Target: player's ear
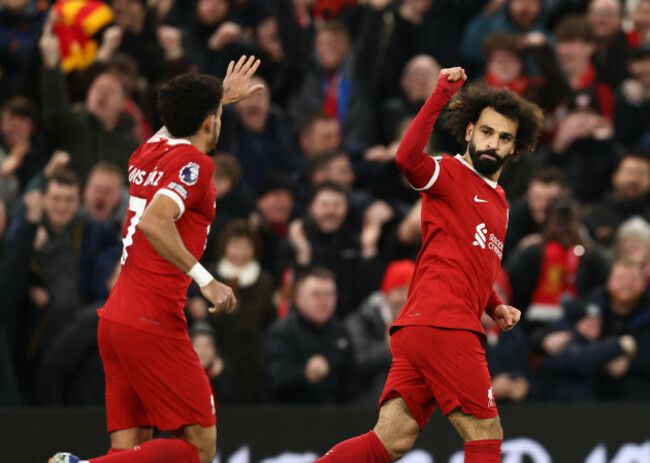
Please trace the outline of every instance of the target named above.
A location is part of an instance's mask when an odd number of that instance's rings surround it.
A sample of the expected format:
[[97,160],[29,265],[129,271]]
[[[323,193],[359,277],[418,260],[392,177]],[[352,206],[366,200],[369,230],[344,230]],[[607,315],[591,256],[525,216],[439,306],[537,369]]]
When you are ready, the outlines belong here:
[[471,122],[469,122],[466,128],[465,141],[469,142],[471,139],[473,132],[474,128],[474,124]]
[[214,122],[216,116],[214,114],[210,114],[212,115],[207,116],[204,121],[202,125],[201,129],[203,133],[211,135],[213,130]]

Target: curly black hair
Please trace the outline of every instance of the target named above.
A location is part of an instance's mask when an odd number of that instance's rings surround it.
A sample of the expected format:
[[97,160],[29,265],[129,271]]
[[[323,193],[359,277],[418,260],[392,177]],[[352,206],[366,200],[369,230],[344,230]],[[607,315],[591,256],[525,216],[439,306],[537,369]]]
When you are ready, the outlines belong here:
[[173,137],[185,137],[193,135],[198,131],[206,117],[216,112],[221,102],[223,90],[221,78],[203,74],[183,74],[170,80],[160,89],[158,103],[161,119]]
[[544,118],[542,110],[536,105],[524,99],[510,90],[490,87],[483,84],[474,84],[457,93],[449,104],[448,111],[448,116],[445,124],[455,138],[462,144],[466,144],[465,138],[467,125],[471,122],[475,125],[484,109],[490,107],[500,114],[518,124],[514,157],[518,156],[523,152],[530,152],[534,150],[543,128]]

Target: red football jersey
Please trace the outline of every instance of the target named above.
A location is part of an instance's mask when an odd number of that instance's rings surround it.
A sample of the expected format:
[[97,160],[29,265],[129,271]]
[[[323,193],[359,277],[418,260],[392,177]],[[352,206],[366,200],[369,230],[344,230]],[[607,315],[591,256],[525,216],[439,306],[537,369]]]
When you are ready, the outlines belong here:
[[187,337],[187,324],[183,310],[186,302],[186,295],[191,278],[157,253],[137,225],[146,207],[156,195],[162,194],[174,200],[180,209],[182,215],[174,222],[187,250],[198,260],[205,249],[208,231],[215,215],[216,202],[216,191],[212,183],[213,163],[209,156],[199,151],[185,139],[172,139],[156,135],[138,148],[129,160],[130,199],[123,231],[122,269],[117,282],[104,306],[99,312],[102,318],[165,336]]
[[446,155],[437,160],[430,159],[434,174],[422,190],[422,224],[423,244],[418,257],[407,301],[393,326],[426,325],[447,328],[472,330],[486,336],[480,321],[483,311],[491,304],[492,288],[499,271],[508,220],[508,206],[503,188],[480,174],[459,155],[452,157]]

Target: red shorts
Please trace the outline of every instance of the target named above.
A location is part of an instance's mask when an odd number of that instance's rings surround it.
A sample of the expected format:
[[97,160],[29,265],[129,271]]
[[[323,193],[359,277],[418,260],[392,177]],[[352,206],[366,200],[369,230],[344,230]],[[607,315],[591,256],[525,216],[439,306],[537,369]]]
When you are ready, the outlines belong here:
[[98,343],[105,373],[106,392],[107,426],[108,432],[135,427],[155,427],[161,430],[175,430],[187,425],[198,424],[206,428],[216,425],[214,400],[208,379],[189,338],[179,339],[158,336],[129,326],[100,319],[98,331]]
[[385,401],[398,396],[404,399],[411,413],[422,430],[437,406],[440,406],[442,413],[446,415],[458,407],[465,413],[481,419],[495,418],[498,414],[496,404],[492,394],[491,380],[485,357],[485,351],[477,334],[467,330],[446,329],[427,326],[406,326],[395,331],[391,337],[392,365],[380,401],[380,407]]

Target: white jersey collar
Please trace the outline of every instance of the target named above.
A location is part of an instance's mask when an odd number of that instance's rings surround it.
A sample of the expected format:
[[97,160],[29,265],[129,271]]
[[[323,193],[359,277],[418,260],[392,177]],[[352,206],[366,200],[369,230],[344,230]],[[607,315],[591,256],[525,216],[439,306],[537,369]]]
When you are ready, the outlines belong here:
[[147,141],[147,143],[156,143],[164,140],[167,144],[171,145],[188,144],[192,144],[189,140],[182,138],[173,138],[165,126],[163,126],[156,134]]
[[472,165],[467,162],[461,154],[458,154],[454,157],[457,159],[476,174],[478,176],[482,179],[493,188],[496,188],[498,185],[498,183],[489,179],[477,171],[476,170]]

